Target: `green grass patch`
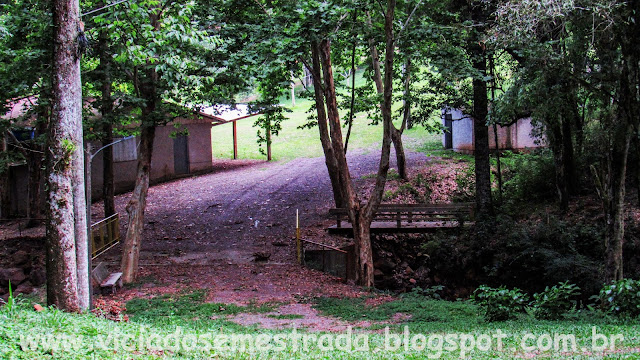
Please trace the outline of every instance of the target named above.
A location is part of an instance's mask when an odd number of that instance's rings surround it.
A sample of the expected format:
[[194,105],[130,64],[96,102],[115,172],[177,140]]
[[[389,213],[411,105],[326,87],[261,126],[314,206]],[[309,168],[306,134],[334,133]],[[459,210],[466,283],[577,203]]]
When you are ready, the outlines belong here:
[[[310,333],[298,329],[298,335],[309,336],[311,346],[302,350],[300,337],[297,342],[288,341],[281,346],[275,339],[279,336],[284,340],[293,333],[291,329],[270,330],[224,323],[217,320],[200,321],[196,327],[193,322],[180,322],[176,319],[254,311],[266,311],[267,307],[214,304],[205,306],[203,290],[133,302],[128,304],[133,311],[129,322],[116,322],[97,317],[92,314],[70,314],[49,307],[41,312],[34,311],[30,302],[20,298],[11,306],[0,306],[0,359],[194,359],[213,358],[236,359],[423,359],[427,357],[447,359],[471,358],[486,359],[539,356],[545,358],[597,359],[610,356],[617,358],[637,358],[640,345],[638,319],[624,321],[608,318],[595,312],[573,313],[570,318],[559,321],[537,321],[525,313],[515,320],[493,323],[484,322],[478,314],[478,307],[466,301],[452,302],[428,299],[414,294],[374,307],[367,306],[364,299],[316,299],[316,309],[347,321],[373,320],[370,329],[377,329],[381,332],[367,332],[354,328],[352,336],[367,336],[367,347],[354,351],[324,348],[319,339],[325,336],[335,336],[347,333]],[[440,339],[451,336],[452,344],[460,343],[462,336],[495,337],[498,332],[504,334],[502,349],[480,350],[476,348],[461,353],[461,348],[450,349],[435,342],[425,349],[407,348],[399,342],[404,336],[404,330],[409,335]],[[215,344],[214,339],[228,339],[234,336],[249,339],[266,338],[273,347],[266,350],[220,347],[176,347],[176,341],[184,344],[186,339],[206,338]],[[536,346],[535,338],[572,333],[577,341],[577,351],[566,353],[555,351],[521,351],[520,347],[525,336],[535,336],[525,343],[529,346]],[[606,337],[620,335],[625,338],[616,344],[618,351],[602,353],[580,350],[590,346],[593,332]],[[384,322],[394,318],[396,312],[411,315],[406,324],[400,323],[388,330]],[[166,318],[173,322],[166,323],[153,318]]]
[[366,298],[318,298],[314,307],[323,314],[340,318],[349,321],[369,320],[374,321],[390,321],[396,313],[411,315],[406,324],[412,328],[422,327],[426,324],[439,328],[443,325],[460,329],[478,325],[481,320],[477,316],[478,310],[476,306],[467,302],[452,302],[436,300],[431,300],[419,295],[408,294],[400,299],[372,307],[366,305]]
[[[313,102],[308,99],[297,97],[293,106],[289,96],[283,96],[280,100],[281,105],[291,111],[284,114],[288,119],[282,122],[282,129],[278,136],[272,137],[272,156],[274,160],[282,160],[287,161],[297,158],[322,157],[323,153],[317,127],[299,129],[308,122],[309,115],[308,111]],[[354,119],[352,131],[348,146],[350,150],[367,150],[382,142],[382,124],[370,125],[371,121],[365,113],[357,113]],[[256,118],[249,118],[237,121],[238,145],[238,156],[242,159],[267,159],[259,151],[257,143],[257,128],[253,127]],[[233,157],[233,147],[232,126],[230,124],[212,127],[212,152],[213,158],[224,158],[228,159]],[[423,127],[417,126],[404,132],[405,148],[414,152],[421,147],[425,141],[435,144],[435,139],[441,139],[440,135],[431,134]],[[362,71],[358,71],[356,78],[357,85],[363,84]],[[345,86],[350,86],[350,80],[342,78],[341,80]],[[339,109],[341,115],[345,115],[348,109]],[[346,136],[347,131],[346,126],[343,130],[343,136]],[[399,101],[394,107],[395,109],[402,105]],[[395,125],[400,126],[399,119]],[[315,116],[315,111],[311,115]]]
[[162,324],[166,322],[162,319],[171,319],[173,323],[178,322],[182,323],[210,319],[217,316],[232,315],[240,313],[263,313],[273,311],[277,305],[268,303],[259,305],[251,304],[244,306],[240,306],[233,304],[211,303],[205,302],[206,294],[205,290],[197,290],[192,292],[173,296],[165,295],[148,299],[140,298],[130,300],[126,304],[127,313],[133,321],[158,322]]

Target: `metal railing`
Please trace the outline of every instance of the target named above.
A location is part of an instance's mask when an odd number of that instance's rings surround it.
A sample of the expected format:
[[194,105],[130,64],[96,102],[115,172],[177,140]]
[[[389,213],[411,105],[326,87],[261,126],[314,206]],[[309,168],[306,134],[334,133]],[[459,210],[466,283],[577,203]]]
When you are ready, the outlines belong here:
[[120,242],[119,219],[119,215],[117,213],[91,225],[92,260],[112,248]]

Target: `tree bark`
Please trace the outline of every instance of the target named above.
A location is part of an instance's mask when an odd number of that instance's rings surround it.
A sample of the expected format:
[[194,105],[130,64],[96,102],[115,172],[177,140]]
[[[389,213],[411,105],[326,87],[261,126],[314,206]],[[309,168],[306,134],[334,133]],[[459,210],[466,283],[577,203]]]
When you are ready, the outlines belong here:
[[637,206],[640,207],[640,134],[638,130],[636,130],[635,135],[635,146],[636,152],[635,156],[636,160],[636,183],[637,197],[636,202],[637,200]]
[[121,267],[123,273],[122,278],[123,282],[128,283],[135,281],[138,271],[138,265],[144,222],[144,213],[146,206],[146,201],[149,185],[153,145],[155,134],[155,126],[143,126],[140,137],[140,144],[138,154],[138,160],[136,180],[134,189],[130,200],[126,208],[128,215],[128,226],[124,243]]
[[313,82],[317,116],[319,133],[321,143],[325,157],[325,161],[333,190],[334,201],[337,208],[347,207],[344,199],[343,188],[340,183],[340,171],[331,143],[324,100],[322,74],[321,76],[320,54],[319,43],[312,43],[312,69],[308,69],[312,74],[311,78]]
[[337,105],[337,98],[332,67],[330,41],[322,40],[319,45],[319,50],[324,82],[324,94],[330,131],[331,145],[339,170],[340,181],[345,202],[353,228],[354,244],[356,255],[356,267],[357,271],[356,284],[367,287],[373,287],[373,262],[371,244],[369,234],[370,218],[366,218],[366,214],[362,212],[361,205],[353,185],[344,151],[340,121]]
[[578,180],[575,162],[572,134],[571,117],[569,116],[563,116],[561,120],[562,128],[562,153],[563,161],[567,176],[567,191],[569,196],[577,194],[578,190]]
[[556,185],[560,207],[560,209],[564,212],[568,211],[569,199],[569,194],[566,167],[565,169],[565,157],[563,153],[564,148],[562,140],[562,130],[559,124],[549,123],[548,126],[549,127],[548,131],[550,135],[549,140],[554,158],[554,162]]
[[[469,46],[472,66],[478,73],[473,80],[473,89],[474,143],[475,171],[476,203],[479,215],[491,215],[493,211],[492,206],[490,171],[490,154],[489,145],[488,126],[486,125],[488,112],[488,97],[486,80],[484,80],[487,70],[487,62],[486,55],[480,34],[482,30],[477,27],[473,32]],[[478,2],[473,2],[471,10],[471,15],[474,24],[484,24],[486,20],[482,3]]]
[[[406,164],[406,158],[402,141],[402,135],[405,124],[403,120],[403,126],[399,130],[391,122],[390,129],[390,136],[393,143],[396,154],[396,163],[398,170],[398,174],[400,178],[405,180],[407,179]],[[369,38],[369,44],[374,72],[373,78],[378,94],[384,96],[385,88],[383,81],[378,51],[372,38]],[[393,69],[387,69],[385,64],[385,75],[393,72]],[[368,22],[371,27],[371,21],[369,13]],[[381,108],[384,117],[383,101]],[[390,54],[387,50],[385,57]]]
[[408,129],[413,129],[413,118],[411,117],[411,113],[412,101],[410,100],[411,94],[411,83],[412,65],[411,61],[408,57],[405,63],[405,75],[404,88],[403,111],[403,120],[402,125],[400,130],[403,132],[405,128]]
[[[101,93],[102,99],[100,109],[102,117],[102,130],[103,134],[102,143],[103,147],[113,142],[113,124],[112,120],[113,106],[111,76],[111,56],[108,50],[108,41],[106,31],[101,31],[99,37],[98,45],[100,60],[98,67],[98,72],[101,79]],[[103,149],[103,187],[102,191],[103,195],[104,217],[106,218],[115,214],[114,166],[113,161],[113,148],[110,146]]]
[[[389,167],[389,160],[391,140],[390,130],[391,126],[392,74],[390,70],[385,75],[385,83],[383,103],[381,107],[383,116],[383,137],[380,163],[378,169],[375,187],[368,202],[363,207],[354,188],[345,154],[338,108],[331,58],[331,40],[324,39],[319,42],[312,42],[312,66],[308,67],[313,76],[316,106],[321,139],[330,176],[337,173],[338,181],[331,180],[334,187],[334,193],[340,193],[344,206],[347,210],[353,228],[354,244],[356,255],[356,283],[362,286],[369,287],[374,287],[373,266],[373,253],[371,244],[370,231],[371,221],[381,201]],[[385,16],[385,29],[387,40],[386,69],[392,69],[393,61],[394,42],[392,28],[396,1],[390,0]],[[330,166],[336,166],[337,172],[332,172]],[[340,191],[335,190],[335,183]]]
[[[149,185],[154,138],[158,117],[157,108],[161,101],[158,91],[158,82],[159,76],[153,64],[148,64],[143,81],[136,79],[139,87],[140,96],[146,101],[142,110],[140,142],[138,153],[138,160],[135,186],[130,200],[126,208],[128,215],[128,226],[123,248],[123,253],[121,264],[123,283],[130,283],[136,280],[138,272],[138,266],[144,223],[144,212],[146,208],[146,201]],[[157,31],[161,27],[160,18],[161,9],[158,9],[158,13],[151,14],[150,19],[151,26]]]
[[637,39],[640,34],[640,26],[637,17],[638,0],[629,2],[628,14],[631,20],[622,28],[620,46],[622,56],[621,69],[617,99],[617,122],[612,129],[613,135],[609,144],[609,149],[607,161],[607,184],[604,204],[605,216],[605,278],[607,282],[623,279],[623,254],[625,215],[625,190],[627,162],[631,139],[640,125],[637,114],[640,110],[640,94],[637,87],[640,80],[640,50],[637,45]]
[[609,179],[606,183],[606,200],[603,202],[605,215],[605,282],[618,281],[623,278],[623,250],[625,218],[624,204],[627,161],[631,138],[633,133],[632,127],[630,124],[617,130],[617,133],[613,139],[612,148],[607,160],[607,171]]
[[[49,127],[48,147],[46,152],[47,176],[47,302],[65,311],[78,311],[85,310],[84,292],[88,293],[88,289],[78,289],[85,286],[84,281],[79,282],[78,275],[80,271],[84,271],[77,262],[88,259],[88,254],[83,254],[78,246],[86,245],[86,217],[84,208],[80,209],[84,202],[83,164],[81,95],[80,64],[77,54],[78,2],[71,0],[54,0],[53,6],[54,44],[53,75],[53,92],[54,102],[52,120]],[[80,237],[77,231],[83,225],[84,238]]]

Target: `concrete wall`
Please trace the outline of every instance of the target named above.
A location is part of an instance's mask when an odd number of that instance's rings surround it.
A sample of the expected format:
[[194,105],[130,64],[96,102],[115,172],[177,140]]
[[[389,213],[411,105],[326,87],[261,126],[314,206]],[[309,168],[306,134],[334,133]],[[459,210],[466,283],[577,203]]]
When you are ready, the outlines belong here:
[[[177,129],[172,126],[163,126],[156,129],[151,169],[151,181],[155,182],[167,180],[175,177],[174,164],[174,139],[169,135]],[[188,142],[189,160],[189,168],[190,172],[202,171],[212,168],[211,133],[211,124],[188,124],[183,126],[189,130]],[[116,193],[126,192],[134,188],[137,168],[137,159],[128,160],[130,151],[128,147],[132,142],[137,146],[139,138],[128,140],[129,144],[118,144],[114,146],[114,178]],[[103,156],[101,152],[94,159],[92,165],[92,195],[95,200],[102,196],[103,170]],[[123,158],[127,161],[117,161]]]
[[[473,152],[474,146],[473,120],[469,117],[465,116],[460,110],[453,109],[448,112],[452,115],[452,148],[461,152]],[[444,147],[445,141],[444,134],[442,140]],[[444,124],[444,115],[443,117],[443,126]]]
[[[497,127],[498,137],[498,145],[500,150],[514,150],[518,151],[545,146],[544,139],[537,138],[531,133],[535,130],[529,117],[524,119],[519,119],[515,124],[506,127],[500,126]],[[452,118],[452,147],[454,151],[471,154],[474,150],[475,146],[475,142],[473,130],[473,119],[464,115],[461,110],[452,109],[448,111]],[[489,144],[491,149],[495,149],[496,145],[493,127],[489,127]],[[445,135],[443,134],[442,141],[444,147],[445,144]],[[444,115],[445,113],[443,110],[442,123],[445,125]]]
[[193,172],[210,169],[212,166],[212,149],[211,124],[190,124],[192,125],[187,125],[189,129],[189,149],[190,171]]

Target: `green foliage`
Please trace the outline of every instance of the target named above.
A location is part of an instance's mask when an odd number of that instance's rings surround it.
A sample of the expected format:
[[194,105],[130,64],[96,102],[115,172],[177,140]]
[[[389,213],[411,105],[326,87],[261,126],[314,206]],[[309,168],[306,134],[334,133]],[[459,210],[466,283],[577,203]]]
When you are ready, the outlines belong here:
[[471,162],[461,173],[457,175],[455,180],[457,185],[457,189],[453,198],[453,202],[473,202],[475,198],[475,163]]
[[471,300],[483,309],[485,319],[490,322],[499,321],[503,321],[515,318],[517,314],[523,312],[524,308],[528,301],[528,296],[519,289],[515,288],[510,290],[503,286],[496,288],[489,287],[484,285],[477,288],[474,292]]
[[[417,286],[411,289],[411,296],[419,295],[424,297],[428,299],[440,300],[441,298],[440,292],[444,291],[444,286],[440,285],[436,285],[426,288],[422,288]],[[407,296],[407,294],[402,294],[403,296]]]
[[545,290],[540,293],[535,293],[533,296],[534,299],[531,304],[532,311],[536,319],[556,320],[561,318],[563,314],[575,308],[576,304],[575,298],[580,294],[580,288],[574,284],[570,284],[567,280],[551,287],[552,288],[546,287]]
[[549,175],[554,173],[554,169],[553,158],[551,152],[545,149],[529,153],[521,153],[505,152],[501,159],[503,178],[503,189],[505,198],[513,202],[517,202],[547,199],[555,195],[555,184],[554,177]]
[[450,302],[434,300],[416,292],[405,294],[399,299],[373,306],[366,305],[367,297],[355,298],[334,298],[322,297],[315,300],[314,308],[326,315],[334,316],[349,321],[359,321],[363,320],[376,321],[382,321],[389,320],[398,313],[410,315],[407,321],[409,326],[417,328],[435,323],[448,324],[476,323],[475,317],[476,307],[466,302]]
[[640,280],[627,279],[623,279],[608,285],[606,285],[600,290],[599,299],[603,308],[608,313],[622,317],[633,318],[640,316]]
[[[587,295],[596,293],[600,288],[600,265],[602,260],[603,244],[602,230],[595,223],[572,223],[558,219],[557,215],[544,212],[539,213],[525,212],[530,219],[518,221],[515,217],[500,216],[490,237],[497,240],[491,241],[491,247],[484,250],[492,254],[488,275],[498,283],[510,286],[527,286],[526,290],[530,292],[540,292],[549,284],[567,281],[577,284]],[[521,216],[524,210],[520,207],[513,210]]]
[[13,290],[11,285],[11,281],[9,279],[8,285],[9,293],[7,301],[5,303],[4,307],[4,311],[6,311],[6,313],[10,315],[14,312],[16,304],[16,300],[14,296],[13,295]]
[[[222,322],[214,316],[198,322],[184,323],[172,315],[143,319],[130,318],[129,322],[115,322],[89,314],[66,313],[49,307],[39,312],[34,311],[31,303],[18,300],[9,317],[4,306],[0,308],[0,359],[95,359],[156,359],[158,352],[126,347],[117,347],[117,352],[110,347],[116,345],[112,340],[134,339],[127,344],[136,343],[141,336],[143,341],[158,336],[162,339],[170,335],[175,336],[180,325],[180,339],[208,334],[212,336],[247,335],[291,335],[291,328],[265,329],[252,326],[247,327],[228,322]],[[371,309],[382,308],[387,316],[378,316],[386,322],[375,323],[366,330],[354,329],[353,334],[368,330],[379,330],[390,325],[390,331],[399,334],[407,324],[412,334],[421,333],[425,335],[462,333],[475,335],[495,333],[495,325],[478,320],[476,305],[463,301],[453,302],[430,300],[417,295],[406,297],[376,306],[366,306],[365,299],[336,299],[331,307],[321,307],[322,314],[337,316],[345,320],[353,319],[353,325],[362,324],[363,314],[368,314]],[[535,336],[545,334],[575,334],[578,347],[590,345],[593,327],[597,326],[598,333],[607,336],[621,333],[625,340],[616,344],[623,351],[640,347],[636,322],[619,322],[603,317],[594,316],[594,312],[587,312],[569,320],[539,322],[529,317],[523,317],[519,320],[501,324],[501,331],[508,335],[503,344],[507,350],[499,352],[477,352],[469,354],[468,358],[479,359],[512,358],[514,353],[507,349],[520,347],[521,334],[532,332]],[[294,359],[305,358],[393,359],[424,358],[426,352],[406,352],[402,346],[397,350],[368,352],[327,351],[322,348],[312,347],[307,351],[302,352],[289,347],[283,352],[250,352],[243,350],[232,352],[217,351],[191,352],[184,350],[164,352],[165,357],[174,359],[227,358],[237,359],[270,358]],[[32,335],[42,335],[51,339],[67,338],[80,340],[65,348],[32,350],[23,346],[23,339]],[[366,331],[373,349],[383,347],[386,335],[375,331]],[[444,350],[441,359],[460,359],[460,351],[456,350]],[[543,355],[552,358],[565,358],[574,354],[548,352]],[[328,332],[309,333],[319,337]],[[298,333],[305,334],[305,330],[298,328]]]
[[273,311],[273,305],[265,304],[258,306],[254,305],[250,305],[246,307],[230,304],[213,303],[205,302],[206,292],[203,290],[198,290],[187,294],[179,295],[172,297],[167,295],[155,297],[150,299],[136,298],[126,303],[127,314],[131,315],[131,319],[152,321],[159,318],[173,318],[182,322],[194,319],[206,319],[214,315],[230,315],[248,312],[259,313]]

